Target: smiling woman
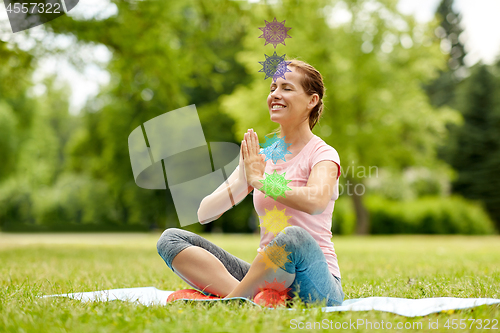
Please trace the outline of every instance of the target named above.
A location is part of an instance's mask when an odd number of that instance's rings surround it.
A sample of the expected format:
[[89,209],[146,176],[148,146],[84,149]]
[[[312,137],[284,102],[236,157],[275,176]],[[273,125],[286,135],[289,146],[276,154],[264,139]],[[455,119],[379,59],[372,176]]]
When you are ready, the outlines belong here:
[[[277,112],[281,109],[287,108],[287,103],[297,103],[304,102],[309,96],[314,100],[310,101],[315,104],[312,110],[301,115],[303,119],[307,117],[311,131],[319,120],[323,111],[323,98],[325,90],[321,74],[310,65],[304,62],[296,60],[286,61],[288,67],[294,69],[290,74],[285,74],[286,79],[279,78],[271,84],[270,91],[267,102],[271,112],[271,119],[273,122],[273,111]],[[281,99],[277,100],[273,98],[273,93],[278,90],[281,92]],[[283,128],[280,127],[279,134]],[[293,107],[291,105],[289,109]]]
[[[260,148],[258,134],[250,128],[244,136],[241,147],[240,163],[229,178],[227,184],[223,184],[203,200],[198,211],[199,215],[218,204],[220,196],[229,190],[238,202],[252,191],[255,208],[261,220],[261,240],[257,255],[252,264],[245,262],[195,234],[180,229],[166,229],[158,242],[158,251],[169,267],[186,282],[201,291],[222,297],[241,297],[254,298],[268,304],[269,298],[282,305],[287,298],[295,295],[307,303],[322,302],[329,306],[341,304],[344,298],[337,259],[331,237],[331,226],[334,203],[338,196],[338,179],[340,172],[340,160],[337,151],[311,132],[323,112],[324,85],[321,74],[309,64],[296,60],[286,62],[290,70],[271,84],[267,102],[269,110],[270,120],[279,124],[279,136],[264,150],[268,153],[278,149],[287,150],[278,154],[283,160],[269,158]],[[173,294],[171,299],[188,296],[184,290]],[[280,296],[276,300],[276,291]]]

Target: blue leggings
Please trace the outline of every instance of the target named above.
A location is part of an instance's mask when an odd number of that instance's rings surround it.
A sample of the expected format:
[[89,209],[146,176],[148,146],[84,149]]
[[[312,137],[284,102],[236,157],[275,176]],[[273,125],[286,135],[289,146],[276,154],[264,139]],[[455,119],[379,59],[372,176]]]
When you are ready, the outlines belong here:
[[[272,253],[269,248],[278,246],[282,248],[288,253],[286,262],[283,267],[283,260],[276,259],[272,254],[267,257],[287,272],[295,275],[295,279],[290,287],[290,295],[292,296],[296,293],[305,303],[326,302],[326,306],[341,305],[344,298],[340,278],[333,275],[329,272],[327,262],[321,249],[314,238],[305,230],[296,226],[289,226],[277,235],[264,249],[264,253]],[[172,267],[172,261],[179,252],[190,246],[200,246],[218,258],[232,276],[241,281],[248,271],[251,265],[231,254],[200,236],[185,230],[172,228],[164,231],[157,244],[158,252],[169,268],[175,272]]]

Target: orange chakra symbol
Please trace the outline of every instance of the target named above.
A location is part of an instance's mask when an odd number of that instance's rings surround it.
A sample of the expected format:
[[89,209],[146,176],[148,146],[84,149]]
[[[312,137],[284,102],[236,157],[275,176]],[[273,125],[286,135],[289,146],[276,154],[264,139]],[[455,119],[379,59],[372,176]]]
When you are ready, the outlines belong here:
[[267,247],[262,251],[260,253],[263,257],[260,262],[264,262],[266,265],[265,269],[272,268],[276,273],[278,266],[284,270],[285,270],[285,264],[288,262],[292,262],[288,258],[288,254],[292,253],[285,251],[286,244],[283,244],[282,247],[278,246],[275,242],[275,244],[266,246]]
[[290,226],[287,221],[292,216],[285,216],[285,209],[281,210],[283,211],[278,210],[276,206],[274,206],[273,210],[269,210],[265,209],[266,213],[264,216],[258,216],[262,219],[262,223],[258,226],[265,228],[265,235],[269,232],[275,236],[281,231],[288,226]]

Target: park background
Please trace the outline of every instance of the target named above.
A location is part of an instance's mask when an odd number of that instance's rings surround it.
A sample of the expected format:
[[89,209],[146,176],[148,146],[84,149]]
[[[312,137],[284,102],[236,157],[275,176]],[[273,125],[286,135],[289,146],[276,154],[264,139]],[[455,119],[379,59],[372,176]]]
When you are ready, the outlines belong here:
[[[175,303],[148,307],[124,301],[84,303],[66,298],[39,298],[44,295],[151,286],[164,290],[190,288],[165,265],[154,246],[163,228],[180,227],[169,190],[143,190],[134,183],[127,143],[130,132],[153,117],[195,103],[207,142],[240,142],[247,128],[255,129],[264,143],[263,134],[272,132],[277,126],[270,121],[265,101],[270,84],[258,63],[275,50],[260,37],[266,22],[275,18],[291,29],[285,45],[277,45],[276,52],[311,63],[323,74],[327,90],[324,115],[313,132],[339,151],[342,165],[341,192],[333,214],[333,239],[340,266],[345,300],[377,296],[412,298],[451,297],[500,299],[499,185],[500,141],[500,59],[475,63],[455,5],[465,0],[442,0],[433,19],[423,22],[399,11],[397,0],[266,1],[82,1],[68,14],[40,26],[14,35],[0,9],[0,332],[232,332],[291,331],[290,320],[347,322],[361,320],[405,325],[405,332],[426,332],[430,321],[440,323],[436,332],[448,332],[465,320],[468,331],[483,331],[483,322],[500,319],[500,307],[492,305],[409,318],[379,311],[323,313],[319,307],[306,308],[296,301],[293,311],[275,311],[240,303],[195,304]],[[259,241],[258,224],[250,196],[212,223],[187,227],[247,262],[254,260]],[[473,1],[486,18],[499,16],[487,11],[482,1]],[[62,83],[61,75],[71,78]]]
[[[148,231],[180,226],[169,191],[140,189],[134,182],[126,140],[132,130],[154,117],[190,104],[196,105],[207,142],[240,142],[247,128],[254,128],[264,143],[263,133],[271,133],[277,126],[270,121],[265,102],[271,78],[264,80],[261,62],[274,52],[309,62],[323,74],[327,90],[323,117],[313,131],[340,153],[342,168],[340,180],[341,194],[335,205],[332,231],[336,234],[495,234],[500,225],[500,63],[466,65],[467,52],[460,15],[449,0],[440,2],[434,19],[423,23],[397,10],[397,1],[274,1],[273,2],[219,1],[160,2],[156,1],[111,1],[103,11],[92,16],[78,15],[60,17],[37,28],[14,34],[3,33],[0,43],[0,230],[4,232],[37,231]],[[71,63],[73,69],[96,77],[105,71],[110,79],[76,112],[72,111],[71,86],[49,75],[37,80],[40,66],[47,66],[47,61]],[[210,224],[188,226],[189,230],[200,232],[250,233],[257,231],[259,223],[252,204],[252,195]],[[259,28],[275,18],[290,28],[284,45],[265,45]]]

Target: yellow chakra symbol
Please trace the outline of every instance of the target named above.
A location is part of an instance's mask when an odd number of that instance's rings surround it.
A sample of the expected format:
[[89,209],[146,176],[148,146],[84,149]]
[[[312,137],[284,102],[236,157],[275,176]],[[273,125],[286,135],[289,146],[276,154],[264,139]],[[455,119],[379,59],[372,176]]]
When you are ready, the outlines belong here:
[[269,232],[275,236],[281,231],[288,226],[290,226],[287,221],[292,216],[285,216],[285,208],[281,211],[275,206],[273,210],[269,210],[265,209],[266,213],[265,216],[259,216],[263,221],[259,226],[265,228],[265,235]]
[[263,257],[260,262],[264,262],[266,265],[265,269],[272,268],[276,273],[278,266],[284,270],[285,270],[285,264],[288,262],[292,262],[288,258],[288,254],[292,253],[285,251],[286,244],[282,244],[282,248],[275,243],[272,245],[268,246],[260,253]]

